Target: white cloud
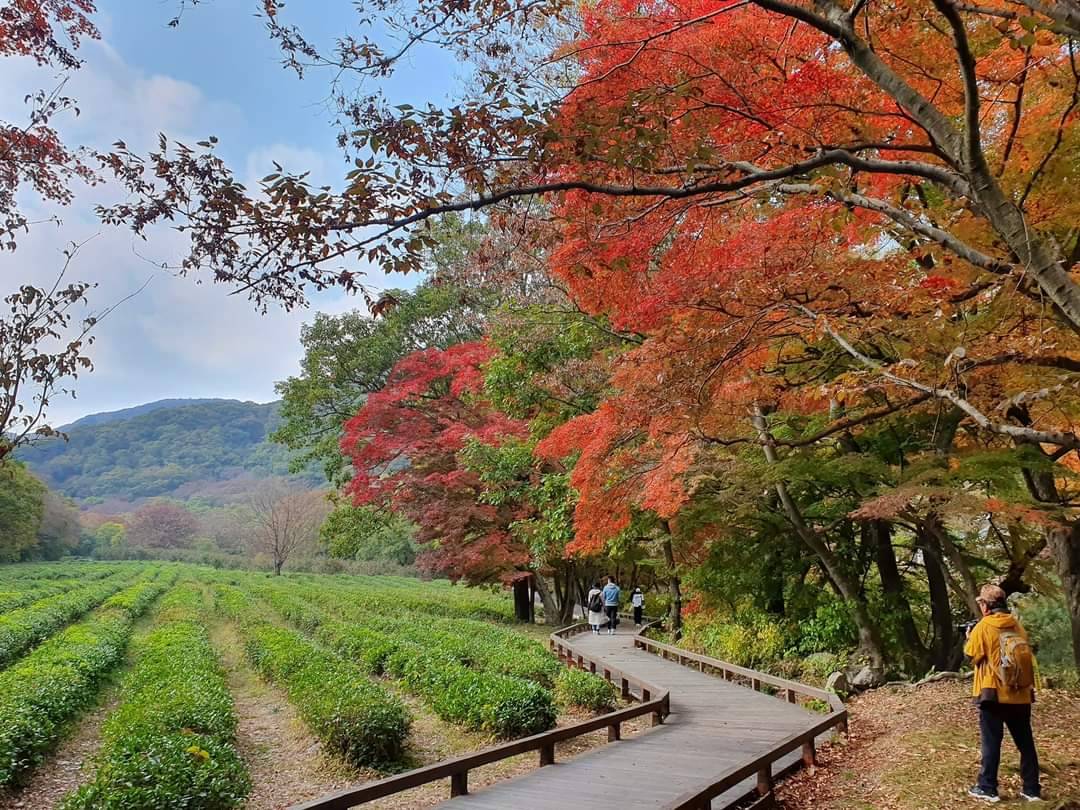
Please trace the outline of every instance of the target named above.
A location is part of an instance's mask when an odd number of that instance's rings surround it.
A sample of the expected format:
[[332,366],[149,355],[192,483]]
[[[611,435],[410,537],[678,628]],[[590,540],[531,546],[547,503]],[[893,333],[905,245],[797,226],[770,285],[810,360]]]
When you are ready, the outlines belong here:
[[[0,295],[26,281],[41,283],[55,276],[61,265],[64,245],[88,239],[70,270],[70,278],[93,280],[100,285],[91,295],[96,310],[123,298],[151,277],[148,287],[99,325],[91,352],[96,370],[78,381],[79,400],[55,400],[49,417],[58,425],[89,412],[123,407],[160,398],[218,396],[265,401],[273,397],[273,383],[295,372],[302,353],[298,338],[301,324],[313,316],[310,310],[287,313],[275,308],[261,316],[243,296],[229,296],[226,287],[175,276],[160,265],[176,265],[184,252],[185,238],[173,229],[157,227],[145,242],[128,231],[101,226],[92,209],[95,204],[114,201],[119,190],[107,186],[81,190],[73,207],[59,211],[63,226],[39,225],[20,239],[17,251],[0,255]],[[193,84],[164,75],[148,75],[125,63],[107,44],[97,43],[85,48],[86,66],[75,74],[65,91],[78,98],[84,114],[62,126],[65,139],[104,148],[120,137],[137,150],[154,145],[159,131],[188,141],[240,127],[243,115],[235,105],[210,98]],[[333,181],[335,156],[283,142],[253,147],[238,165],[248,183],[269,173],[273,159],[294,170],[311,169],[313,185]],[[0,116],[20,121],[26,113],[21,101],[28,87],[43,86],[50,76],[23,60],[7,59],[0,80]],[[334,291],[314,296],[313,306],[333,313],[363,306],[363,301]],[[395,279],[390,284],[382,274],[374,273],[367,280],[373,287],[412,286],[417,279]],[[28,196],[25,207],[35,220],[56,212]]]

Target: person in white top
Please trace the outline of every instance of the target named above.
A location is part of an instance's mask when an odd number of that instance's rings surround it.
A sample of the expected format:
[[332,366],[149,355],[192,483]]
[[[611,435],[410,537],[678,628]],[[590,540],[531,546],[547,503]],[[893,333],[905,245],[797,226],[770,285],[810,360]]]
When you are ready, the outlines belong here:
[[642,618],[644,602],[644,595],[640,587],[635,587],[631,596],[635,626],[640,626],[642,623]]
[[588,623],[591,627],[594,635],[599,635],[600,629],[600,625],[605,621],[604,610],[603,597],[599,582],[595,582],[589,592],[586,598],[587,619]]

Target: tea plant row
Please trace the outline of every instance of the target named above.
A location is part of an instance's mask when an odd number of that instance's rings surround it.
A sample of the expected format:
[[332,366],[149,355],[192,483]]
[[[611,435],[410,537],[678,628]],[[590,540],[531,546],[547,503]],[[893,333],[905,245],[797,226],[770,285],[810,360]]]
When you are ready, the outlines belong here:
[[69,626],[0,674],[0,785],[11,784],[40,761],[51,746],[62,736],[67,724],[78,712],[94,702],[102,679],[122,658],[134,622],[176,575],[168,572],[163,578],[142,581],[114,595],[82,622]]
[[0,667],[6,666],[31,647],[47,638],[69,622],[104,602],[110,596],[132,582],[141,569],[126,568],[98,582],[93,582],[56,595],[44,598],[0,616]]
[[240,804],[250,791],[250,775],[235,746],[236,720],[232,698],[216,654],[204,627],[208,613],[204,588],[192,583],[181,583],[163,597],[153,630],[133,644],[133,665],[123,682],[119,707],[106,721],[94,779],[63,800],[62,810],[130,810],[134,808],[199,808],[203,810],[227,810]]

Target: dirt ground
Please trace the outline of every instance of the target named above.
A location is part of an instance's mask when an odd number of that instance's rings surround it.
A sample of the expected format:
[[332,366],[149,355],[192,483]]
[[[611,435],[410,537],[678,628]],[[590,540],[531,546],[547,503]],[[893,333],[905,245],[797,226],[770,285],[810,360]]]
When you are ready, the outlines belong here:
[[[784,781],[777,792],[784,810],[939,810],[979,805],[964,794],[976,779],[980,756],[976,709],[971,705],[969,682],[942,681],[919,687],[886,687],[850,701],[850,735],[847,740],[822,749],[814,772],[803,772]],[[1033,721],[1046,803],[1038,806],[1061,810],[1080,810],[1080,694],[1074,691],[1043,690],[1035,704]],[[1001,805],[1020,805],[1019,757],[1006,734],[1000,773]]]

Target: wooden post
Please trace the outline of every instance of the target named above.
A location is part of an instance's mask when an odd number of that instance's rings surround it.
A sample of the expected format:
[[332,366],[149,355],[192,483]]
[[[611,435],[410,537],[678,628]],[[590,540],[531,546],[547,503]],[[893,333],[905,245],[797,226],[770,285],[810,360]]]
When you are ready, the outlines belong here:
[[628,678],[622,677],[621,680],[621,695],[623,699],[630,699],[630,686]]
[[577,657],[577,664],[579,669],[584,669],[584,656],[580,653]]
[[621,739],[621,723],[614,723],[608,727],[608,742],[613,742]]
[[758,772],[757,779],[757,792],[762,796],[769,794],[772,791],[773,785],[771,769],[771,764],[767,764]]
[[664,721],[664,717],[662,711],[658,710],[652,713],[652,726],[662,725]]
[[611,671],[605,668],[603,671],[603,676],[605,680],[609,681],[613,680],[612,679]]
[[811,767],[815,765],[816,761],[816,748],[814,739],[812,738],[803,743],[802,750],[802,759],[804,766]]
[[451,797],[463,796],[468,794],[468,770],[451,774]]
[[794,704],[797,702],[797,695],[794,689],[791,689],[786,690],[787,694],[787,702]]
[[651,700],[651,694],[649,689],[643,688],[642,691],[642,702],[647,702]]
[[539,764],[541,768],[555,763],[555,747],[553,742],[540,747],[540,757]]
[[755,691],[760,691],[760,687],[761,685],[759,679],[755,678],[751,678],[751,688]]
[[597,669],[595,661],[590,660],[589,663],[589,669],[590,673],[595,674]]

